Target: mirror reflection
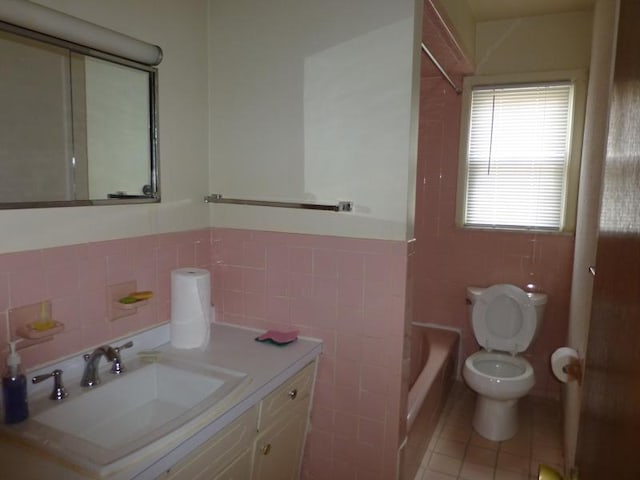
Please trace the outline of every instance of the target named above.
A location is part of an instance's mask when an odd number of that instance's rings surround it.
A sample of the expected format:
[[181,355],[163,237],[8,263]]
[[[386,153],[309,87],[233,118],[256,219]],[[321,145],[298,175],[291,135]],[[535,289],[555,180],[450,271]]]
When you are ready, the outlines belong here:
[[0,208],[24,208],[54,206],[154,202],[159,201],[156,130],[156,69],[105,55],[100,57],[69,44],[44,42],[49,37],[27,38],[20,30],[0,23],[0,77],[0,182]]

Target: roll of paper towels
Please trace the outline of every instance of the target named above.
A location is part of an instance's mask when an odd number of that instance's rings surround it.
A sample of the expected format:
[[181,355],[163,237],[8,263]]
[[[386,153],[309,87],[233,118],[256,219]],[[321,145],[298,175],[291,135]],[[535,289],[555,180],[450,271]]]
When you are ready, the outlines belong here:
[[554,351],[551,357],[551,367],[553,372],[557,379],[564,383],[568,382],[570,379],[568,373],[563,369],[569,364],[578,360],[579,356],[576,350],[568,347],[561,347]]
[[211,314],[211,299],[210,273],[207,269],[193,268],[181,268],[171,271],[171,310],[170,329],[171,345],[175,348],[183,349],[206,348],[209,342]]

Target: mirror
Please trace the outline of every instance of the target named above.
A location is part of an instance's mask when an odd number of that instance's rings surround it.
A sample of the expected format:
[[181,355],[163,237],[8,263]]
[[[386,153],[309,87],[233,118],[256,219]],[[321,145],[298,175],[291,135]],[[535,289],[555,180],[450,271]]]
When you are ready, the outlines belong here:
[[157,154],[157,69],[115,57],[0,22],[0,148],[0,209],[160,202]]

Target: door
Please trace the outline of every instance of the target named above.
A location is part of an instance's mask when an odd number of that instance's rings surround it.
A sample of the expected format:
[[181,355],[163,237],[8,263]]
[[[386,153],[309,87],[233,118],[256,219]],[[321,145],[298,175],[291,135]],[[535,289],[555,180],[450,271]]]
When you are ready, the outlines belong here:
[[605,479],[640,479],[640,457],[638,453],[640,426],[640,30],[640,3],[636,0],[622,0],[620,6],[617,49],[610,114],[608,140],[604,171],[596,262],[597,272],[594,282],[589,337],[583,386],[576,462],[580,480]]
[[[597,0],[594,8],[592,34],[592,41],[582,154],[578,203],[578,220],[576,229],[567,346],[574,348],[583,359],[587,349],[588,335],[591,312],[594,278],[589,269],[596,264],[597,240],[602,179],[603,175],[607,143],[610,93],[612,87],[619,12],[619,0]],[[582,388],[578,382],[568,382],[563,390],[564,410],[564,449],[566,465],[569,469],[575,465],[576,448],[580,418],[580,406],[582,395]]]

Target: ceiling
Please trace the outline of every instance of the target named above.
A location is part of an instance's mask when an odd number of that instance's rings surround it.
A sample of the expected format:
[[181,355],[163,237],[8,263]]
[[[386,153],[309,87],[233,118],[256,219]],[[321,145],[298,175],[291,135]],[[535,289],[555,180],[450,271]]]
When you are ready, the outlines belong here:
[[466,0],[476,21],[484,21],[549,14],[591,9],[596,0]]

